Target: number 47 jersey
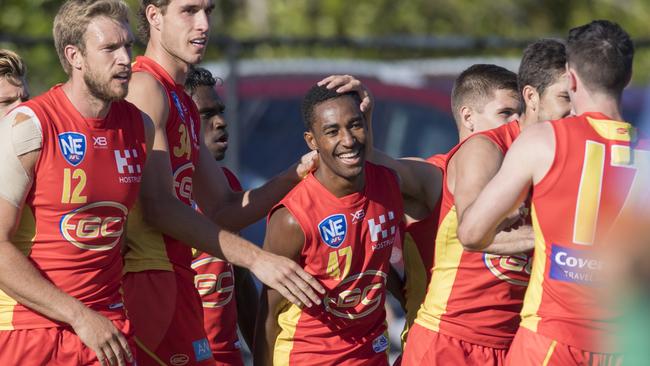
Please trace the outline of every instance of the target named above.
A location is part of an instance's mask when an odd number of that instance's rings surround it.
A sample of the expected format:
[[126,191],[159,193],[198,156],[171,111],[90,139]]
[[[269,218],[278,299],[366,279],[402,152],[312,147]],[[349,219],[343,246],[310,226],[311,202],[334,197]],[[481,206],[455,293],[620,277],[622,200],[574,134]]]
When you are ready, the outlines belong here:
[[276,340],[273,365],[387,365],[386,316],[384,306],[391,248],[400,240],[398,227],[403,215],[402,198],[395,173],[386,168],[366,163],[365,170],[365,187],[363,191],[339,198],[334,196],[311,174],[291,191],[276,208],[285,206],[299,223],[305,236],[299,264],[327,289],[321,306],[302,309],[286,301],[278,312],[278,323],[281,330]]
[[[44,277],[60,289],[112,320],[125,319],[119,290],[122,272],[121,244],[127,215],[138,194],[142,171],[144,167],[146,147],[144,128],[140,110],[126,101],[113,101],[107,116],[103,119],[84,118],[69,101],[61,86],[57,85],[44,94],[18,107],[13,113],[22,113],[32,118],[18,118],[16,123],[36,123],[43,133],[43,145],[35,168],[33,185],[26,198],[19,226],[12,241],[29,259]],[[4,293],[0,291],[0,330],[41,328],[61,325],[20,304]]]

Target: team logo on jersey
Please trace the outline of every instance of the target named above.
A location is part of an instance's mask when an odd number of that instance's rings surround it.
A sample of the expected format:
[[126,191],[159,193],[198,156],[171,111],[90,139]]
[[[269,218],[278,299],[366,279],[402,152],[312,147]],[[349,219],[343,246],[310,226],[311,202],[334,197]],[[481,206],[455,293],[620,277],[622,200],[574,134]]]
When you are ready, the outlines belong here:
[[174,191],[177,198],[186,203],[191,204],[192,200],[192,191],[193,183],[192,178],[194,171],[194,164],[190,162],[180,167],[175,171],[173,176],[174,186]]
[[388,347],[388,339],[383,334],[373,340],[372,344],[373,350],[376,353],[384,352]]
[[120,242],[124,229],[128,209],[123,205],[119,203],[110,201],[100,201],[79,208],[63,216],[60,221],[60,232],[66,240],[80,249],[98,251],[103,251],[112,249]]
[[178,113],[184,123],[186,121],[185,116],[185,109],[180,100],[176,92],[175,91],[171,91],[171,95],[175,106],[178,112]]
[[219,308],[224,306],[231,302],[234,292],[234,278],[231,265],[215,257],[205,257],[192,261],[191,268],[197,270],[197,268],[208,265],[212,263],[219,263],[223,264],[220,271],[214,271],[214,267],[210,268],[210,273],[197,273],[194,278],[195,286],[199,293],[202,299],[203,308]]
[[174,366],[183,366],[189,363],[189,356],[185,354],[175,354],[170,357],[170,364]]
[[349,276],[339,283],[334,289],[327,293],[323,301],[326,311],[338,317],[346,319],[359,319],[367,316],[373,312],[381,306],[383,302],[387,277],[387,274],[378,270],[369,270],[364,272]]
[[207,339],[208,338],[204,338],[193,342],[192,343],[195,355],[195,359],[197,362],[207,360],[212,358],[212,354],[209,343]]
[[605,264],[602,259],[597,258],[593,250],[585,249],[572,249],[553,244],[552,247],[550,273],[550,278],[561,281],[570,282],[586,285],[596,285],[602,282],[602,274]]
[[502,280],[516,286],[527,286],[531,272],[532,262],[532,258],[526,254],[521,254],[510,256],[502,256],[485,253],[483,256],[484,263],[493,275]]
[[85,156],[87,143],[85,135],[77,132],[66,132],[58,135],[59,144],[61,152],[66,161],[73,166],[78,166],[83,160]]
[[318,226],[319,232],[322,239],[329,247],[336,248],[340,247],[345,239],[347,232],[347,223],[345,215],[341,214],[334,214],[321,221]]

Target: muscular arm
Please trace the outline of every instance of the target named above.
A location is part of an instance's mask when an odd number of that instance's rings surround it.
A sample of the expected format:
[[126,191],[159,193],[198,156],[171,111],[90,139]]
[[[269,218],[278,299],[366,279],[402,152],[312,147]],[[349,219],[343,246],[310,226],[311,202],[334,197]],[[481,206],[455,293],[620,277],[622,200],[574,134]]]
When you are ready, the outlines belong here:
[[552,127],[549,123],[545,122],[530,127],[523,132],[515,141],[507,153],[502,166],[496,175],[487,185],[472,205],[461,215],[458,231],[458,237],[466,248],[483,251],[494,239],[499,223],[515,208],[523,202],[531,186],[541,180],[551,167],[554,158],[555,144],[555,139]]
[[249,271],[245,268],[234,266],[235,280],[235,293],[237,304],[238,325],[245,341],[249,347],[249,349],[253,349],[254,343],[254,337],[256,316],[258,311],[258,304],[259,296],[253,279]]
[[[249,269],[263,282],[279,290],[286,298],[295,303],[310,306],[312,302],[321,303],[317,295],[310,287],[322,292],[322,286],[292,261],[263,251],[255,245],[232,233],[222,229],[208,218],[177,199],[174,194],[174,185],[169,153],[169,147],[166,132],[166,124],[169,107],[165,93],[161,85],[148,73],[135,73],[130,87],[128,99],[142,109],[153,121],[154,134],[151,152],[147,156],[140,193],[140,202],[145,221],[158,230],[195,248]],[[226,182],[221,182],[224,186],[228,187]]]
[[[276,291],[265,286],[262,291],[261,300],[256,325],[254,357],[256,366],[271,366],[273,362],[273,353],[275,346],[275,341],[280,331],[277,317],[283,303],[281,295]],[[297,263],[304,244],[305,238],[302,229],[289,210],[283,207],[273,213],[268,224],[264,245],[264,249],[276,254],[289,258]]]
[[[196,200],[204,214],[223,227],[233,231],[239,231],[264,217],[272,207],[296,185],[309,170],[303,165],[295,163],[281,174],[271,179],[261,187],[243,192],[234,192],[230,190],[223,172],[207,149],[203,142],[201,142],[200,160],[194,175],[194,192]],[[313,158],[316,154],[309,154],[309,159]]]

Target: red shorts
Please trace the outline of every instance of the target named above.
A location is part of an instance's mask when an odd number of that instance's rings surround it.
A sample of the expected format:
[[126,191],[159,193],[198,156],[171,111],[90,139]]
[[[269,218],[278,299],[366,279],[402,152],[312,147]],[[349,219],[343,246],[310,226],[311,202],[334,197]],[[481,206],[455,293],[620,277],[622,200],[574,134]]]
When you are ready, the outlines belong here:
[[244,366],[243,360],[241,352],[238,350],[234,352],[224,352],[214,353],[213,351],[213,356],[216,361],[216,366]]
[[190,272],[185,273],[155,270],[140,272],[128,272],[123,279],[123,288],[124,302],[128,316],[134,326],[137,349],[137,361],[139,366],[182,365],[216,365],[203,326],[203,312],[201,302],[193,281],[194,274]]
[[575,366],[579,365],[592,366],[617,366],[622,365],[623,358],[622,354],[598,353],[585,351],[556,341],[536,333],[526,328],[520,327],[515,337],[512,345],[506,359],[506,365],[521,366]]
[[452,337],[432,331],[416,323],[411,328],[402,358],[402,366],[440,365],[497,366],[504,365],[507,349],[498,349],[474,344]]
[[[84,344],[70,327],[52,327],[50,328],[24,329],[0,331],[0,365],[41,365],[64,366],[91,366],[100,365],[95,352]],[[132,354],[136,356],[136,350],[132,332],[132,328],[127,320],[113,320],[113,324],[125,335],[129,343]]]

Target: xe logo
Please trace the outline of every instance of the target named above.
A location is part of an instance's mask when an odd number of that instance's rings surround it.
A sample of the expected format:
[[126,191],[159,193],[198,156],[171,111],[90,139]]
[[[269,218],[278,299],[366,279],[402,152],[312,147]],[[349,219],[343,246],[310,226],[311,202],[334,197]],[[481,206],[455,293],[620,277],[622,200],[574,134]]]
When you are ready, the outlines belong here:
[[93,136],[93,147],[98,148],[105,148],[107,145],[108,144],[107,139],[105,136]]
[[66,132],[58,135],[59,145],[63,156],[67,162],[73,166],[77,166],[84,160],[86,149],[86,136],[77,132]]
[[[381,239],[387,239],[390,231],[391,236],[395,235],[396,231],[396,225],[391,225],[388,229],[383,225],[386,224],[386,218],[383,214],[378,217],[379,223],[376,223],[375,219],[369,219],[368,222],[371,239],[372,242],[379,242],[379,235],[381,235]],[[388,220],[392,222],[396,219],[393,211],[388,211]]]
[[365,211],[362,209],[359,210],[350,214],[352,218],[352,224],[354,224],[359,221],[363,219],[365,216]]
[[326,218],[319,223],[318,228],[322,239],[329,247],[336,248],[340,247],[344,240],[346,236],[347,230],[347,224],[345,216],[342,214],[335,214]]

